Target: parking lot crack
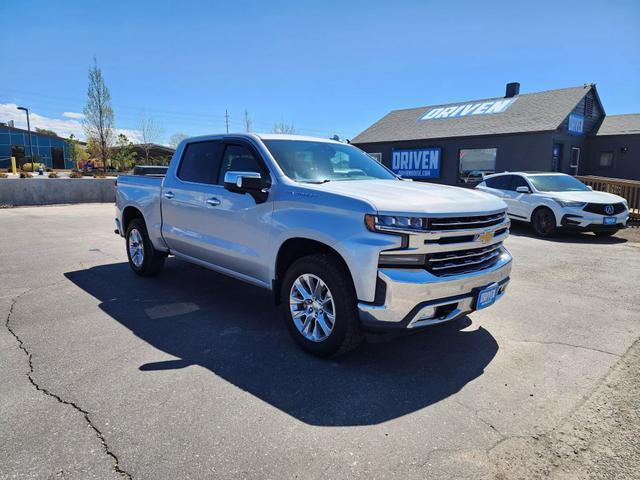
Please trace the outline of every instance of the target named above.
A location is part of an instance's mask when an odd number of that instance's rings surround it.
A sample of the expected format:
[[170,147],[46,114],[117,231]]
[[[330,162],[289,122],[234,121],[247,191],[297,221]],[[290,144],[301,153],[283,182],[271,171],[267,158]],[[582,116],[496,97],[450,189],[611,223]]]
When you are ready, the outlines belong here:
[[592,347],[564,342],[553,341],[533,340],[525,339],[521,340],[515,339],[508,339],[509,341],[521,343],[531,343],[545,345],[556,345],[575,348],[581,349],[588,350],[601,353],[614,356],[621,358],[623,355],[605,350]]
[[35,389],[45,395],[54,399],[60,403],[71,407],[82,414],[89,427],[93,430],[96,436],[100,442],[104,451],[111,459],[113,463],[113,470],[118,474],[125,478],[131,480],[133,476],[121,468],[119,459],[116,455],[110,448],[102,432],[91,420],[89,412],[81,407],[73,401],[66,400],[42,386],[34,379],[34,375],[33,356],[21,338],[11,326],[11,319],[14,314],[14,310],[19,300],[32,290],[26,290],[13,299],[6,317],[5,325],[10,334],[14,337],[17,342],[20,349],[24,352],[27,357],[28,363],[28,371],[26,375],[29,382]]

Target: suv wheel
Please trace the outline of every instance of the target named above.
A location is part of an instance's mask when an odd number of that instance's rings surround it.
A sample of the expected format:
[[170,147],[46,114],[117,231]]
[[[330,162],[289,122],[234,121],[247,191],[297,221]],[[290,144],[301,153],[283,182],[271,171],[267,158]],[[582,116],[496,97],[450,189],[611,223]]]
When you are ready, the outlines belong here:
[[281,301],[285,323],[294,340],[305,350],[317,356],[328,357],[341,355],[357,347],[362,342],[362,335],[360,331],[355,290],[348,272],[339,260],[329,254],[319,254],[301,258],[291,265],[284,276],[281,293]]
[[555,235],[557,230],[555,215],[548,207],[540,207],[534,211],[531,220],[532,227],[536,235],[542,237],[551,237]]
[[152,276],[157,274],[162,270],[167,255],[155,249],[152,244],[147,231],[145,222],[139,218],[135,218],[128,225],[125,237],[126,239],[127,255],[131,269],[137,274],[143,276]]

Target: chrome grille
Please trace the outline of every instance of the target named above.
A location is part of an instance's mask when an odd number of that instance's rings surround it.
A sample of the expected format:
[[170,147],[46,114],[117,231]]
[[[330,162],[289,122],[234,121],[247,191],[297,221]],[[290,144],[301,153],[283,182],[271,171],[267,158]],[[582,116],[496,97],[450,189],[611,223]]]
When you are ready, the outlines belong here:
[[454,275],[476,271],[491,267],[497,262],[502,252],[502,241],[485,247],[437,253],[428,256],[426,263],[426,267],[428,271],[435,275],[440,276]]
[[506,219],[506,212],[501,212],[496,214],[477,216],[454,217],[436,218],[427,218],[427,228],[430,230],[457,230],[482,228],[503,223]]

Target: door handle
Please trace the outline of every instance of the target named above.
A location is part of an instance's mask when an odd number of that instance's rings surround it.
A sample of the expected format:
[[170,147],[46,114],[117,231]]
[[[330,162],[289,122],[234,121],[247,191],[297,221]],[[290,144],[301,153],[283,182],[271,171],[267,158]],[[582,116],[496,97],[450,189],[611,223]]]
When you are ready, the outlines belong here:
[[170,199],[174,198],[174,193],[170,191],[166,192],[165,191],[164,196],[165,198]]
[[216,206],[220,205],[221,201],[217,198],[213,197],[206,200],[206,203],[211,206]]

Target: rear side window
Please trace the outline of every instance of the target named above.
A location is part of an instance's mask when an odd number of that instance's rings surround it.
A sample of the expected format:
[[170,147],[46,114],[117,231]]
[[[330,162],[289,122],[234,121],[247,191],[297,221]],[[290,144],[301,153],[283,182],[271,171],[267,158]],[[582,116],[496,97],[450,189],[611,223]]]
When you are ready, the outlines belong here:
[[507,190],[510,188],[511,180],[511,175],[502,175],[497,177],[487,178],[485,179],[486,185],[490,188],[505,190]]
[[259,161],[250,149],[245,146],[230,144],[226,146],[222,162],[222,167],[218,179],[218,183],[221,184],[224,182],[224,176],[227,171],[250,172],[266,173],[262,167]]
[[181,180],[191,182],[207,184],[215,184],[220,164],[220,155],[221,141],[207,141],[187,144],[177,175]]

